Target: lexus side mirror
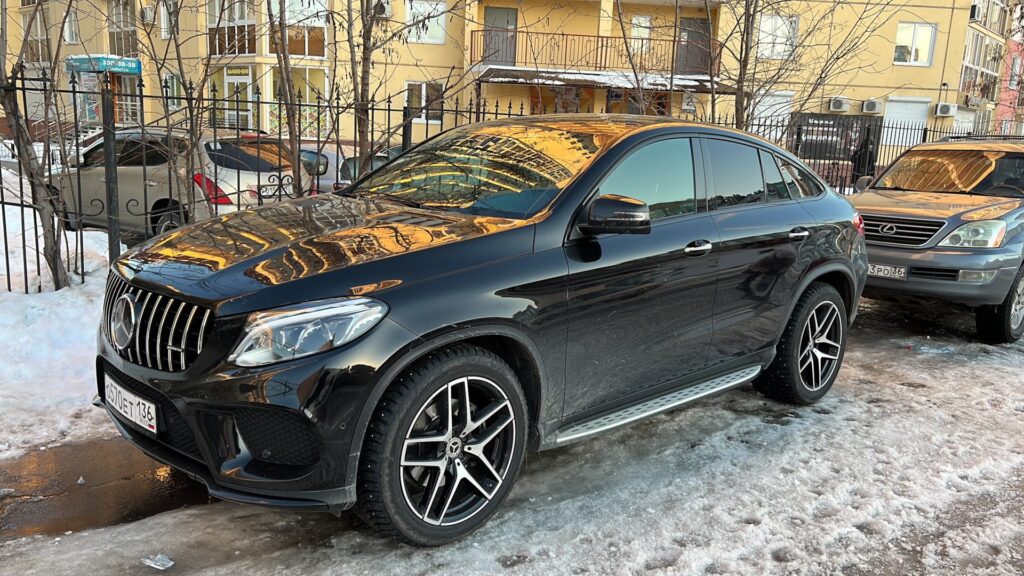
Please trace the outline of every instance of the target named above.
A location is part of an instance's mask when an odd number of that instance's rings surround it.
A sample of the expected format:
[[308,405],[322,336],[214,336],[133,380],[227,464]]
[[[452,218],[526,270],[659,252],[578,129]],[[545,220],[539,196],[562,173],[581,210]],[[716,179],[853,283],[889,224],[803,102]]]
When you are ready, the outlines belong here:
[[873,179],[873,176],[866,175],[862,176],[855,181],[854,188],[857,193],[862,192],[869,187]]
[[602,195],[593,200],[587,210],[586,219],[579,227],[580,231],[588,235],[595,235],[604,233],[649,234],[651,221],[649,207],[643,202],[629,197],[618,195]]

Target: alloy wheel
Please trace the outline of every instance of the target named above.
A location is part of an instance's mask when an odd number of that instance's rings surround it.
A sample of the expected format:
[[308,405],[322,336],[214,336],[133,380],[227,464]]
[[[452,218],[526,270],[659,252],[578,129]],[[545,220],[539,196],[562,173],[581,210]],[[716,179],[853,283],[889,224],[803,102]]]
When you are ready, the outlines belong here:
[[1024,321],[1024,275],[1019,280],[1015,290],[1011,306],[1011,315],[1010,320],[1012,329],[1017,330]]
[[817,391],[827,384],[838,367],[844,334],[840,311],[836,304],[830,301],[823,301],[813,309],[804,326],[801,335],[798,365],[802,383],[810,391]]
[[512,406],[504,392],[492,381],[482,377],[470,376],[452,380],[435,391],[419,410],[408,430],[401,451],[401,484],[407,505],[420,519],[429,524],[444,526],[454,525],[466,521],[485,507],[500,489],[510,468],[515,448],[515,417]]

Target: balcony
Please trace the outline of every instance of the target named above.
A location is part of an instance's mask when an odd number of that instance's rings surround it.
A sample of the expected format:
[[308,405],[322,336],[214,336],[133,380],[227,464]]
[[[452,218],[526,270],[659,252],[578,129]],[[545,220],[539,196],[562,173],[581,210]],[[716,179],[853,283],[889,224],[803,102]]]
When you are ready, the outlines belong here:
[[257,40],[256,28],[255,24],[231,24],[208,28],[208,49],[211,55],[222,56],[252,55],[256,54]]
[[634,71],[628,55],[631,51],[636,72],[643,74],[668,74],[673,71],[675,75],[717,76],[719,65],[717,57],[717,42],[713,40],[678,40],[650,38],[623,38],[619,36],[606,36],[534,32],[521,30],[483,29],[472,32],[471,51],[470,57],[473,65],[477,64],[528,69],[580,70],[599,72],[608,71]]

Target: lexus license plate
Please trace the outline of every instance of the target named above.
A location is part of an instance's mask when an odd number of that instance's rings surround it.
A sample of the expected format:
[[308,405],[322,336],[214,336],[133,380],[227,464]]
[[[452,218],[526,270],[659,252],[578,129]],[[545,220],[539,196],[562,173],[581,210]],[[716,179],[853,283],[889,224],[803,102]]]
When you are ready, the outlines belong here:
[[874,277],[894,280],[907,281],[907,267],[903,266],[876,264],[869,264],[868,275]]
[[157,434],[157,410],[155,404],[145,400],[124,388],[108,375],[104,375],[106,404],[123,417],[153,434]]

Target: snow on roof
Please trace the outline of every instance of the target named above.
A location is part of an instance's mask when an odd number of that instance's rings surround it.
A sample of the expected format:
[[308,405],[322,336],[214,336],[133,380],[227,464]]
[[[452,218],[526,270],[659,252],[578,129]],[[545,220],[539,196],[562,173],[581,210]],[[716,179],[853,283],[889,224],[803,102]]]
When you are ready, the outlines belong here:
[[717,77],[713,78],[707,75],[681,74],[674,75],[655,72],[641,72],[635,75],[629,71],[618,70],[598,71],[585,71],[542,69],[531,69],[513,66],[495,65],[484,65],[480,70],[479,81],[493,83],[514,83],[559,86],[588,86],[627,89],[640,88],[658,90],[667,90],[672,86],[677,89],[708,92],[713,84],[719,91],[728,91],[720,82]]

